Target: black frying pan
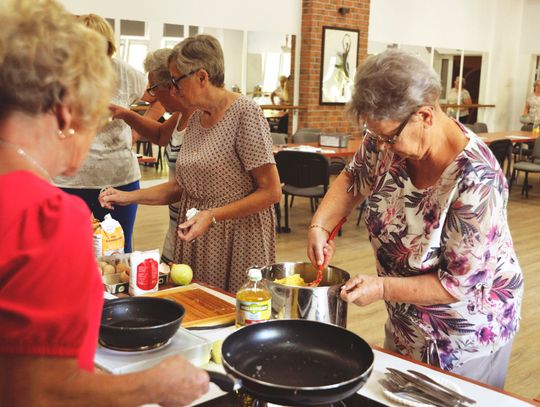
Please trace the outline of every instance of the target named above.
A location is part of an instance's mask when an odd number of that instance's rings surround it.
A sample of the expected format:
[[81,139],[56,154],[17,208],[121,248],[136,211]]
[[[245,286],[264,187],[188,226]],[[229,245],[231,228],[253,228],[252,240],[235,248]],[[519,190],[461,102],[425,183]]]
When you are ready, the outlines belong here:
[[185,312],[184,306],[168,299],[148,297],[132,297],[110,300],[105,302],[102,314],[99,336],[101,342],[108,347],[121,350],[133,350],[142,349],[166,342],[177,332]]
[[373,351],[365,341],[354,333],[330,324],[305,320],[276,320],[247,326],[229,335],[224,342],[222,348],[223,365],[228,375],[210,372],[211,380],[225,391],[236,390],[240,388],[258,399],[278,404],[311,406],[334,403],[349,397],[360,389],[371,375],[374,359]]

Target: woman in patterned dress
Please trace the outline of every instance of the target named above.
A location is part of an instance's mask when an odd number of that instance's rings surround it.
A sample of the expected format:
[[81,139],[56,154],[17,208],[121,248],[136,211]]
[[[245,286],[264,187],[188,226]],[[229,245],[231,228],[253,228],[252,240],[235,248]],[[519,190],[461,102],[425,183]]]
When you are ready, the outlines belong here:
[[[111,189],[103,193],[100,199],[103,205],[126,204],[132,202],[156,205],[179,201],[178,234],[174,259],[176,263],[189,264],[193,269],[195,278],[232,292],[236,292],[246,279],[246,273],[249,266],[271,264],[275,259],[275,226],[273,204],[279,201],[281,194],[280,182],[272,152],[272,143],[268,124],[259,106],[250,99],[224,89],[224,65],[223,52],[217,39],[208,35],[198,35],[186,39],[175,47],[169,61],[172,86],[171,93],[196,110],[191,116],[177,160],[175,181],[144,190],[128,193]],[[200,212],[187,221],[186,212],[194,207]]]
[[367,197],[366,225],[376,258],[377,276],[358,274],[344,285],[341,295],[343,299],[361,306],[384,299],[388,313],[385,348],[498,387],[503,387],[513,339],[519,326],[523,279],[513,246],[507,220],[508,187],[506,179],[491,151],[475,134],[444,114],[439,104],[440,80],[435,72],[417,57],[398,50],[389,50],[367,60],[357,74],[354,93],[350,107],[356,118],[364,122],[364,141],[346,170],[336,179],[313,218],[308,234],[308,254],[313,264],[329,263],[335,248],[334,244],[325,244],[330,229]]

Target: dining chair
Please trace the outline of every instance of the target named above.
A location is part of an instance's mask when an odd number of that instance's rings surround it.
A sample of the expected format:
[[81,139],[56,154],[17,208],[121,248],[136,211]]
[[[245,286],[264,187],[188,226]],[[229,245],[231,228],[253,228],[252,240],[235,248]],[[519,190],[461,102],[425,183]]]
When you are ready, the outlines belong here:
[[275,156],[276,163],[282,186],[282,190],[284,197],[285,226],[280,230],[286,233],[290,233],[289,222],[289,196],[307,197],[311,199],[311,209],[314,213],[319,198],[323,197],[328,189],[329,181],[329,168],[327,159],[321,154],[317,153],[296,151],[289,151],[286,150],[278,152]]
[[475,133],[484,133],[488,132],[488,128],[486,123],[478,122],[477,122],[473,124]]
[[[521,193],[522,197],[524,194],[527,199],[528,197],[528,192],[530,188],[528,180],[529,173],[540,173],[540,142],[540,138],[537,138],[535,142],[532,150],[531,161],[524,160],[518,162],[514,164],[512,174],[510,181],[509,190],[511,189],[513,182],[516,178],[518,172],[521,171],[525,172],[525,177]],[[535,162],[535,159],[539,161],[539,162]]]
[[[511,169],[512,157],[512,141],[508,139],[502,139],[500,140],[496,140],[490,143],[488,146],[493,153],[499,164],[501,168],[505,174],[506,178],[509,179]],[[506,164],[506,172],[504,169]]]
[[287,133],[271,132],[272,141],[274,145],[283,145],[287,143]]

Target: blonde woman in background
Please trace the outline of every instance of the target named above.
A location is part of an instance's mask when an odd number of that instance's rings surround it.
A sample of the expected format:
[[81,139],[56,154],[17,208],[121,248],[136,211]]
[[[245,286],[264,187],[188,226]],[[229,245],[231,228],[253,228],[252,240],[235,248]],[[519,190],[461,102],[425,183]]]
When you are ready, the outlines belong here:
[[536,118],[540,119],[540,80],[536,80],[533,87],[533,91],[527,97],[523,112],[520,120],[525,126],[521,130],[532,130],[532,126]]
[[[168,61],[173,49],[163,48],[149,53],[145,59],[144,64],[145,70],[148,74],[148,84],[147,93],[161,103],[167,112],[173,113],[169,119],[163,123],[148,119],[131,110],[114,105],[110,106],[114,117],[123,120],[139,134],[150,142],[165,147],[165,156],[169,169],[169,182],[175,183],[176,162],[177,156],[182,144],[186,126],[193,109],[186,108],[181,100],[172,96],[170,90],[171,84],[168,66]],[[162,254],[162,261],[168,263],[173,262],[174,250],[175,245],[178,213],[178,202],[172,202],[169,206],[169,227],[164,243]]]
[[114,89],[114,70],[106,53],[106,44],[102,37],[80,24],[54,0],[4,0],[0,5],[0,156],[0,305],[0,406],[69,405],[132,406],[155,402],[168,407],[186,405],[208,390],[208,375],[178,356],[165,361],[156,367],[143,372],[126,375],[92,374],[103,301],[103,286],[92,250],[92,231],[89,211],[81,200],[51,185],[51,177],[73,176],[83,163],[96,132],[107,120],[109,99]]
[[[140,186],[139,182],[141,175],[136,155],[132,150],[132,135],[131,130],[127,124],[120,120],[113,120],[99,132],[93,141],[88,155],[78,174],[71,176],[61,176],[54,179],[55,185],[61,188],[66,192],[80,197],[85,201],[96,219],[102,220],[109,211],[99,206],[98,197],[100,192],[104,187],[113,186],[121,190],[129,191],[138,190]],[[143,73],[136,70],[126,63],[113,57],[116,51],[114,32],[106,20],[95,14],[78,16],[81,23],[97,32],[106,38],[108,45],[107,53],[117,76],[117,85],[116,90],[111,99],[112,103],[127,108],[143,96],[146,86],[146,80]],[[124,232],[126,252],[132,252],[132,237],[137,209],[137,204],[132,204],[116,210],[112,215],[121,225]]]

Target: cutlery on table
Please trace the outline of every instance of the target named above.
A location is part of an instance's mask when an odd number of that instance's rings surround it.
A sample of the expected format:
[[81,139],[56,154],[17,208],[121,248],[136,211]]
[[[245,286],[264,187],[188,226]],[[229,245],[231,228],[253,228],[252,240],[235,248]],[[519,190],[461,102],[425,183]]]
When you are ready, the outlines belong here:
[[404,398],[411,401],[429,404],[438,407],[444,407],[453,406],[453,404],[447,403],[442,402],[438,399],[431,397],[425,393],[415,388],[411,387],[406,388],[399,385],[387,378],[388,379],[381,379],[378,381],[386,390],[395,395],[399,397]]
[[449,393],[430,383],[420,379],[413,375],[391,368],[386,368],[394,378],[403,385],[409,384],[432,396],[437,398],[444,402],[450,401],[453,405],[459,406],[470,403],[466,400],[472,400],[467,398],[456,392],[454,392],[456,395]]
[[447,392],[457,398],[461,398],[462,400],[471,404],[476,404],[476,401],[465,396],[437,382],[430,377],[420,372],[412,370],[408,370],[406,371],[420,378],[430,383],[435,385],[439,388]]

